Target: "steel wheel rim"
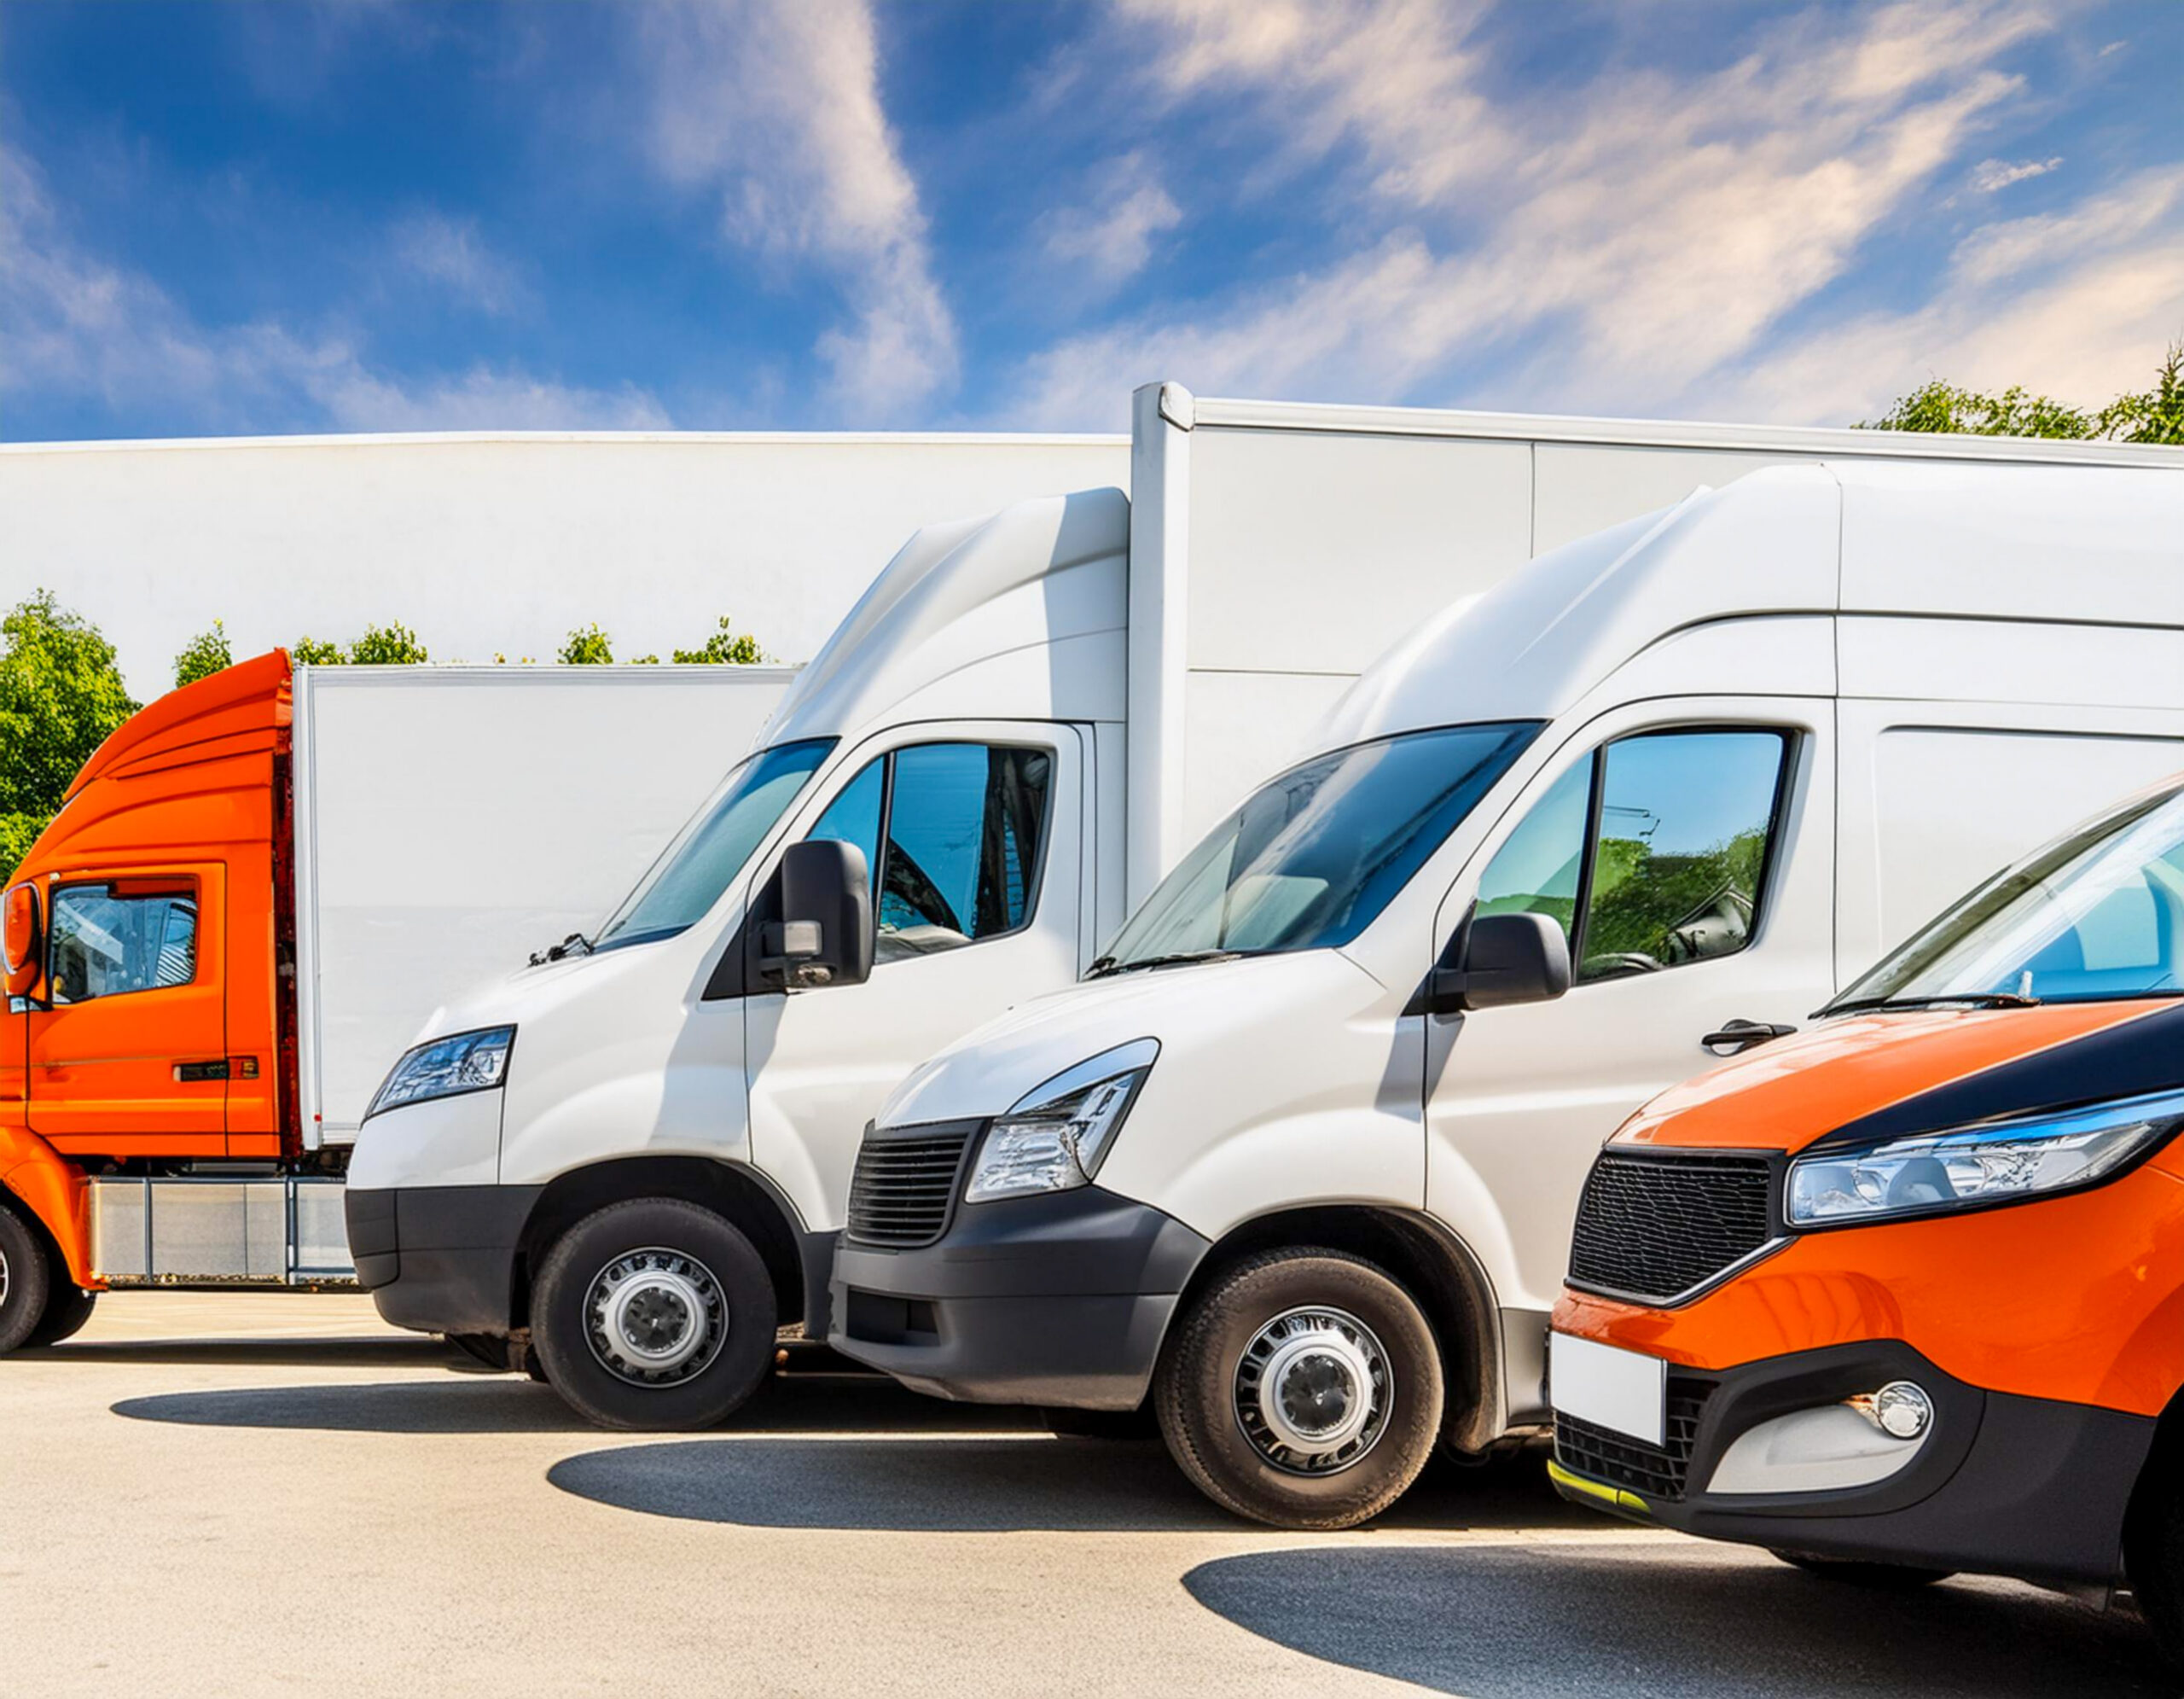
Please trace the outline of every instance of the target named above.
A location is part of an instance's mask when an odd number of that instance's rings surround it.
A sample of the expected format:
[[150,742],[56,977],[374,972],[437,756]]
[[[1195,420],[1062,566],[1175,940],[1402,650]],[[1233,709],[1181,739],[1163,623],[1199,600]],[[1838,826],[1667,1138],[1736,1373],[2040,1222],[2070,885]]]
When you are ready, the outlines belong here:
[[1359,1318],[1335,1307],[1311,1306],[1291,1309],[1263,1324],[1242,1351],[1233,1380],[1232,1401],[1239,1428],[1261,1460],[1286,1473],[1316,1478],[1339,1474],[1363,1460],[1385,1434],[1397,1389],[1391,1365],[1380,1340]]
[[703,1373],[718,1356],[728,1337],[731,1318],[724,1292],[708,1266],[689,1254],[663,1247],[648,1247],[619,1254],[600,1269],[587,1287],[584,1306],[584,1332],[594,1358],[606,1371],[630,1386],[653,1389],[687,1383]]

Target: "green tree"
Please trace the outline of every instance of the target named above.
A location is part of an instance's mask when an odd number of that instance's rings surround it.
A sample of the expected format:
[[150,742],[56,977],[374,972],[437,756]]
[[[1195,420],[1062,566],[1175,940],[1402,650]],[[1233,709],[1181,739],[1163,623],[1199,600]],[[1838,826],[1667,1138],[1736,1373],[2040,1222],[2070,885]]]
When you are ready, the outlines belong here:
[[672,658],[677,664],[763,664],[768,658],[753,636],[733,633],[729,617],[724,615],[719,620],[717,630],[698,649],[674,649]]
[[339,643],[304,636],[289,646],[288,653],[293,665],[329,666],[345,664],[346,657]]
[[182,688],[233,665],[233,655],[221,620],[216,619],[210,629],[193,638],[174,660],[175,687]]
[[556,658],[564,665],[606,665],[613,662],[611,639],[595,622],[588,626],[572,631]]
[[41,591],[0,619],[0,862],[9,876],[61,803],[80,767],[104,739],[136,709],[122,683],[113,646],[82,616],[59,607],[50,591]]
[[1964,389],[1936,378],[1902,397],[1878,421],[1861,422],[1857,428],[1916,432],[2169,444],[2184,443],[2184,343],[2169,347],[2153,386],[2145,392],[2122,395],[2100,409],[2090,411],[2013,386],[1994,394]]
[[413,631],[398,622],[392,622],[385,627],[369,625],[363,636],[351,644],[347,660],[355,665],[405,665],[427,663],[430,655]]

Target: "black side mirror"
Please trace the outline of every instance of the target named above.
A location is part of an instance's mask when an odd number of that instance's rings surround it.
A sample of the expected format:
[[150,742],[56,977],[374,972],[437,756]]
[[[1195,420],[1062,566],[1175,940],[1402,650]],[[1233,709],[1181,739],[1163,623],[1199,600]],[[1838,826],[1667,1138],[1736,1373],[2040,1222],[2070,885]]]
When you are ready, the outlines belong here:
[[1413,1007],[1414,1013],[1447,1015],[1502,1006],[1552,1000],[1565,994],[1572,980],[1567,940],[1560,927],[1548,916],[1535,913],[1514,912],[1471,917],[1453,940],[1442,963],[1434,967]]
[[823,838],[794,843],[785,851],[779,874],[781,919],[764,927],[759,970],[765,978],[790,990],[859,984],[870,977],[875,940],[867,860],[860,847]]

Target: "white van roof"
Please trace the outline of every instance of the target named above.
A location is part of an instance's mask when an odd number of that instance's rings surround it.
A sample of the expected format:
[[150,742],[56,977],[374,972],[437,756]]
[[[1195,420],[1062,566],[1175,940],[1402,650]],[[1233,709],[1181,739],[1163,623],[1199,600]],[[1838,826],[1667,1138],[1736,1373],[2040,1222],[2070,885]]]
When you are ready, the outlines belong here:
[[1839,612],[1908,617],[2073,621],[2184,629],[2184,469],[1850,461],[1769,468],[1544,555],[1484,595],[1455,605],[1364,672],[1324,720],[1307,753],[1402,731],[1482,719],[1552,719],[1645,649],[1694,626],[1729,620]]

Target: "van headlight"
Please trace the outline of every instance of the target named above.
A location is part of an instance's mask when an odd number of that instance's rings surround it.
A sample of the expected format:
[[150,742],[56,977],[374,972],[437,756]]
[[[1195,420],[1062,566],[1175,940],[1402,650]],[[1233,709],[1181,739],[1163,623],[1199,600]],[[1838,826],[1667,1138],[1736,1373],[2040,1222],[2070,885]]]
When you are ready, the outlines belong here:
[[2068,1110],[1988,1122],[1866,1144],[1815,1151],[1792,1162],[1785,1201],[1789,1225],[1798,1229],[1851,1225],[2018,1202],[2087,1187],[2112,1176],[2184,1126],[2184,1092],[2171,1091]]
[[499,1087],[503,1080],[516,1029],[512,1025],[453,1034],[416,1045],[401,1056],[372,1100],[363,1119],[407,1104]]
[[1158,1056],[1158,1042],[1147,1038],[1116,1047],[1048,1079],[1025,1097],[989,1128],[966,1186],[966,1203],[1067,1190],[1088,1184],[1111,1144]]

